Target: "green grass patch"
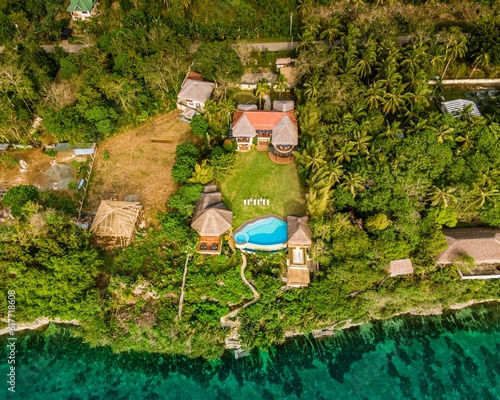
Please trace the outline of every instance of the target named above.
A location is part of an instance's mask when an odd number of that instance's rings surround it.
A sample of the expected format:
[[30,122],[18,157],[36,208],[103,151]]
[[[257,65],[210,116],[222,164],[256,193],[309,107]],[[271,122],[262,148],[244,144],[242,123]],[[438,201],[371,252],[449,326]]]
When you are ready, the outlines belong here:
[[[305,203],[305,192],[299,181],[296,164],[277,165],[268,158],[267,152],[258,152],[254,150],[246,153],[237,153],[236,161],[233,174],[227,177],[219,183],[225,204],[234,212],[233,226],[236,228],[249,219],[268,214],[276,214],[283,217],[290,215],[305,215],[306,210]],[[270,206],[244,205],[242,200],[252,198],[265,198],[270,200]]]
[[256,99],[256,96],[250,91],[240,91],[233,94],[232,97],[237,103],[238,104],[244,104],[250,102],[251,102]]

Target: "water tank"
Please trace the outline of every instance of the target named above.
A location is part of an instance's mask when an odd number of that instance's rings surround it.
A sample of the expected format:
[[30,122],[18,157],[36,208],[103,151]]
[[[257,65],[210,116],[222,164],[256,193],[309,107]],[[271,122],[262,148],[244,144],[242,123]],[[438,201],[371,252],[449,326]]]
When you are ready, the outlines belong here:
[[290,100],[275,100],[273,103],[273,110],[276,111],[286,112],[290,111],[294,109],[294,102]]
[[251,111],[258,110],[258,109],[257,105],[253,104],[238,104],[237,109],[241,111]]

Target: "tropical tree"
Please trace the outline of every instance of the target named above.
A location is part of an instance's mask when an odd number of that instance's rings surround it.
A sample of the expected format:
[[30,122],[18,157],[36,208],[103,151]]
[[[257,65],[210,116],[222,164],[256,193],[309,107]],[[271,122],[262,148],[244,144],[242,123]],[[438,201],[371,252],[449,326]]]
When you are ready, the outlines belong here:
[[357,172],[349,172],[344,176],[343,181],[340,185],[344,190],[348,190],[351,194],[354,199],[359,191],[364,191],[364,185],[365,179]]
[[312,74],[312,75],[306,82],[304,85],[304,94],[308,99],[313,98],[315,99],[319,96],[320,90],[323,84],[323,82],[320,77],[319,73],[316,72]]
[[431,206],[443,206],[441,207],[446,208],[451,204],[456,201],[456,197],[452,194],[456,191],[456,188],[448,187],[450,188],[440,188],[433,185],[428,193],[428,198],[431,202]]
[[450,31],[445,34],[443,40],[444,40],[445,58],[446,64],[442,74],[443,77],[445,77],[449,66],[452,62],[459,58],[465,57],[467,50],[467,39],[463,33],[461,32],[459,28],[453,27]]
[[357,155],[358,153],[354,149],[355,144],[351,142],[343,142],[338,146],[333,155],[333,157],[336,161],[337,163],[341,163],[345,162],[350,163],[351,161],[351,157]]
[[469,79],[470,79],[478,67],[479,68],[483,68],[487,67],[490,63],[491,59],[490,53],[488,52],[482,52],[478,54],[477,54],[475,58],[472,66],[473,66]]
[[203,160],[201,164],[196,163],[192,176],[187,182],[193,183],[197,183],[205,185],[213,181],[214,177],[214,172],[213,167],[209,165],[207,160]]
[[298,163],[307,168],[313,171],[326,164],[327,155],[326,150],[322,142],[316,142],[311,139],[307,141],[305,148],[304,147],[301,152],[295,151],[293,153],[296,158]]
[[282,92],[287,91],[288,89],[288,85],[286,84],[287,80],[287,79],[283,74],[279,73],[277,77],[277,80],[274,85],[274,90],[278,92],[278,97],[280,100]]
[[269,81],[265,78],[264,78],[257,82],[257,87],[255,90],[255,94],[259,99],[259,108],[262,108],[262,100],[265,96],[265,95],[269,93],[270,89]]
[[327,25],[320,35],[320,38],[324,40],[330,45],[334,44],[335,39],[341,35],[341,29],[342,25],[338,16],[334,16],[328,20]]

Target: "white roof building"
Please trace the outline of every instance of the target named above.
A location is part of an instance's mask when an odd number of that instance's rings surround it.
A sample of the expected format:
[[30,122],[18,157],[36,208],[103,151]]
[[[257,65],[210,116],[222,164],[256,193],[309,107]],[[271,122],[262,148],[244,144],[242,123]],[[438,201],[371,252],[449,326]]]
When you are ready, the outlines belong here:
[[468,108],[470,109],[470,114],[474,116],[482,116],[477,106],[473,101],[462,99],[455,99],[457,100],[446,101],[441,103],[441,111],[446,114],[450,114],[456,117],[460,116],[461,113]]

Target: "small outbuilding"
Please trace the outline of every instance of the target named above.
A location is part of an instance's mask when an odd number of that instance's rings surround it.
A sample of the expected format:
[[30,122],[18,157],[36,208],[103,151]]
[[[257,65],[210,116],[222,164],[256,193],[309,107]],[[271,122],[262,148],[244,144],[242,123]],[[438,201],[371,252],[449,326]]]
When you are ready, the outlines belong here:
[[95,15],[97,6],[98,4],[98,0],[71,0],[70,4],[67,9],[68,12],[70,12],[73,20],[86,20],[90,18]]
[[310,272],[313,264],[308,252],[312,243],[312,233],[307,223],[309,218],[303,216],[287,216],[288,249],[287,270],[287,286],[292,287],[300,287],[307,286],[310,282]]
[[446,241],[448,245],[447,249],[437,257],[437,264],[451,264],[460,260],[461,256],[466,256],[472,258],[476,264],[480,265],[489,264],[500,264],[500,229],[485,227],[479,228],[459,228],[445,229],[442,231],[445,236]]
[[450,114],[455,117],[459,117],[463,112],[468,111],[472,115],[477,117],[482,116],[475,102],[470,100],[460,99],[455,99],[457,100],[445,101],[441,103],[441,111],[445,114]]
[[192,220],[191,227],[196,230],[199,235],[199,241],[197,249],[198,253],[211,254],[220,254],[222,245],[222,235],[232,227],[232,222],[233,214],[222,202],[222,194],[217,189],[215,185],[205,186],[202,194],[196,205]]
[[401,259],[399,260],[395,260],[390,262],[389,270],[392,278],[393,277],[403,275],[408,275],[413,273],[414,271],[411,260],[409,259]]
[[211,82],[203,81],[201,74],[194,72],[189,72],[186,76],[181,86],[181,89],[178,95],[177,108],[183,111],[183,119],[187,121],[191,120],[193,116],[201,112],[204,108],[206,103],[210,98],[215,87],[215,84]]
[[128,245],[130,241],[135,233],[135,228],[139,218],[142,208],[141,204],[137,202],[102,200],[91,226],[90,231],[95,233],[97,237],[110,237],[119,240],[121,245]]

